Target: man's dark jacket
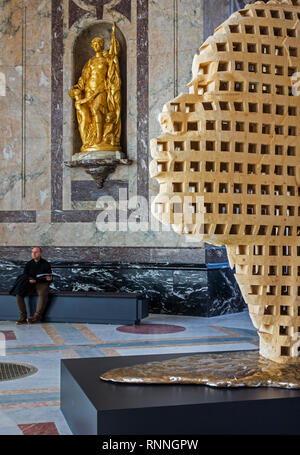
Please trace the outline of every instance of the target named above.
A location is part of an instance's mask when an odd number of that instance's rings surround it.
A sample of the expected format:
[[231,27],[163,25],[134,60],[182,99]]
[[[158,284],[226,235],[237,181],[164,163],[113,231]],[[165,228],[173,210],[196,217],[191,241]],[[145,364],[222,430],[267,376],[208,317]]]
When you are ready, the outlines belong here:
[[16,296],[17,294],[23,297],[27,296],[28,293],[32,287],[32,285],[29,281],[28,276],[24,274],[18,276],[12,288],[8,294]]
[[34,285],[29,282],[29,279],[35,279],[40,282],[46,281],[44,277],[40,278],[36,278],[36,274],[45,273],[52,275],[51,266],[45,259],[41,258],[37,263],[33,259],[26,263],[23,274],[17,277],[15,283],[10,291],[10,295],[19,295],[24,297],[28,294],[30,290],[34,288]]

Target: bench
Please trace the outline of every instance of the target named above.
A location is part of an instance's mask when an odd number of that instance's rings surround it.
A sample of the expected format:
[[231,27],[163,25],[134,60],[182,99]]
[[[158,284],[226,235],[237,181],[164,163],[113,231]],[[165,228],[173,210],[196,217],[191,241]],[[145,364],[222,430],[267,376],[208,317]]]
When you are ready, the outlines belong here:
[[[50,290],[48,303],[43,320],[45,322],[74,322],[87,323],[110,324],[139,324],[142,319],[148,316],[148,303],[139,294],[133,293],[110,293],[90,291],[91,292],[79,292]],[[0,320],[17,320],[19,316],[16,300],[16,297],[4,292],[0,292]],[[32,316],[34,314],[38,298],[37,294],[25,298],[28,316]]]

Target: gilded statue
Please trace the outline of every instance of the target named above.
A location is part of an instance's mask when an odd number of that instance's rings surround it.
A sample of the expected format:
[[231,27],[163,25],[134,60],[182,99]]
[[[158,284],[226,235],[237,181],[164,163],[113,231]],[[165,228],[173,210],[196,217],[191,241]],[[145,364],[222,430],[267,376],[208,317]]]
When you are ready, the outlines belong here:
[[91,45],[96,55],[89,59],[82,69],[82,72],[77,84],[73,85],[69,92],[69,96],[74,99],[79,131],[82,142],[81,152],[112,151],[120,151],[121,121],[121,82],[119,62],[119,54],[120,46],[115,35],[115,24],[113,24],[109,51],[104,50],[104,41],[102,37],[96,37],[91,41]]

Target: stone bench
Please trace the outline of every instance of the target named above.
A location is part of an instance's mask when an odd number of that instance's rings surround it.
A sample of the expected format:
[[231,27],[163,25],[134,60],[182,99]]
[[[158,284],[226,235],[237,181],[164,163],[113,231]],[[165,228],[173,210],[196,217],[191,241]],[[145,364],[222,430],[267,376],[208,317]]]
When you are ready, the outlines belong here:
[[[148,303],[139,295],[135,293],[115,293],[95,292],[93,291],[87,292],[57,291],[50,290],[49,295],[49,300],[43,320],[45,322],[75,322],[88,323],[111,324],[139,324],[142,319],[148,316]],[[17,320],[19,316],[16,300],[16,297],[4,292],[0,292],[0,320]],[[36,307],[38,296],[35,295],[25,298],[27,308],[28,316],[33,316]]]

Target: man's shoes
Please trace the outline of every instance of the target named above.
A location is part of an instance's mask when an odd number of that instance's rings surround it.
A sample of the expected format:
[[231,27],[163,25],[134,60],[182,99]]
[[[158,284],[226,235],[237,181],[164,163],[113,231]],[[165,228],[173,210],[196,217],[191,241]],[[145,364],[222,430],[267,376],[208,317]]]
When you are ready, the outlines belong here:
[[17,322],[16,320],[16,325],[28,324],[27,323],[27,317],[25,316],[24,317],[20,317],[20,318]]
[[41,321],[41,317],[37,314],[36,314],[32,317],[27,319],[27,320],[29,324],[33,324],[37,323]]

